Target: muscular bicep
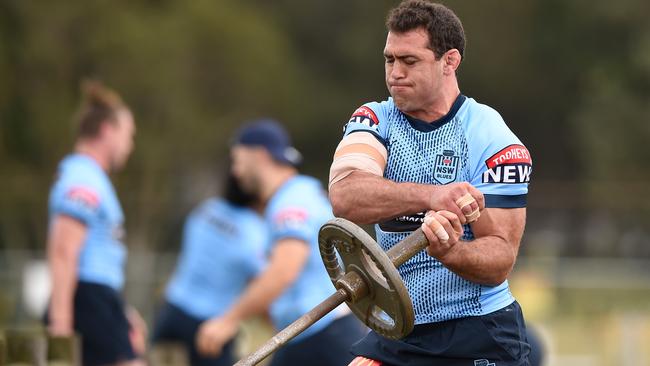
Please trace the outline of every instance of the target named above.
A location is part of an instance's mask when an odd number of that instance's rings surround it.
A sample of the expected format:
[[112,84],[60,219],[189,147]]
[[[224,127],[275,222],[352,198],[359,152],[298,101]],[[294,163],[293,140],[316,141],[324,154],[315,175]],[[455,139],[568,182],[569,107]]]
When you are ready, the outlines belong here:
[[330,190],[333,185],[349,176],[352,173],[357,171],[369,173],[381,177],[386,166],[387,158],[387,149],[371,132],[359,131],[345,136],[338,145],[334,155],[332,164],[330,169],[329,184]]
[[306,263],[308,258],[310,249],[308,244],[302,240],[291,238],[285,238],[279,240],[275,245],[272,251],[269,259],[268,270],[271,271],[278,281],[288,286],[296,280],[300,274]]
[[486,208],[483,212],[478,220],[471,225],[472,230],[476,238],[492,237],[503,241],[512,247],[516,256],[525,227],[526,213],[526,208]]

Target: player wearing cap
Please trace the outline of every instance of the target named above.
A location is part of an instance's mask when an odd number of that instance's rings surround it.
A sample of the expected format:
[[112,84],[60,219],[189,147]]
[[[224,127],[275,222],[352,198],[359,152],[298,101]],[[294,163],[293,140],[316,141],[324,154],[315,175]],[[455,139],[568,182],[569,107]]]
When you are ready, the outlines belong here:
[[[240,321],[252,315],[268,311],[276,329],[282,329],[310,310],[331,294],[332,286],[321,260],[318,248],[318,232],[322,224],[333,217],[331,207],[324,190],[316,179],[298,174],[296,166],[300,163],[301,157],[297,150],[292,147],[287,133],[278,123],[270,120],[262,120],[244,126],[237,133],[232,147],[233,171],[245,191],[255,194],[264,205],[264,217],[270,230],[271,240],[268,249],[268,266],[248,287],[233,306],[221,317],[205,323],[199,333],[198,343],[199,349],[206,353],[218,353],[222,345],[236,333]],[[346,307],[342,307],[317,322],[275,354],[271,365],[346,365],[353,359],[348,350],[350,344],[363,336],[363,326],[354,318]]]
[[232,305],[251,279],[261,271],[265,262],[264,251],[268,241],[268,235],[264,222],[254,209],[255,203],[252,196],[242,192],[234,178],[230,174],[225,185],[223,197],[213,197],[202,202],[188,217],[184,227],[182,248],[179,260],[165,292],[165,303],[158,315],[153,333],[153,342],[172,341],[180,341],[184,346],[189,356],[190,364],[194,366],[230,366],[235,362],[233,341],[226,343],[220,355],[213,357],[200,355],[196,347],[196,334],[201,324],[208,319],[222,315]]

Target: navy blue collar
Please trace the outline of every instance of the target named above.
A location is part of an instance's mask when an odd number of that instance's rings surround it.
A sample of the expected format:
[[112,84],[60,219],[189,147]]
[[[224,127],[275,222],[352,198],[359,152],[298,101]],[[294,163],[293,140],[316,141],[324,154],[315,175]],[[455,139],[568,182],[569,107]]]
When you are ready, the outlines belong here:
[[465,95],[459,94],[448,113],[440,118],[436,120],[431,122],[427,122],[407,115],[403,113],[408,121],[412,128],[422,132],[430,132],[435,130],[441,127],[445,124],[453,119],[462,105],[465,101],[467,99]]

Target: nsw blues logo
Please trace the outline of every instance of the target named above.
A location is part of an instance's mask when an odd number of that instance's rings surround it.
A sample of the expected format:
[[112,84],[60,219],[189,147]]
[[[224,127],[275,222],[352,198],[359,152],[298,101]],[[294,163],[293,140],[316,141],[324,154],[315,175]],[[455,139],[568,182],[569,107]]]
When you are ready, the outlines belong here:
[[457,177],[459,163],[460,157],[456,156],[454,150],[444,150],[442,154],[437,154],[435,159],[434,168],[434,180],[439,183],[444,185],[455,181]]

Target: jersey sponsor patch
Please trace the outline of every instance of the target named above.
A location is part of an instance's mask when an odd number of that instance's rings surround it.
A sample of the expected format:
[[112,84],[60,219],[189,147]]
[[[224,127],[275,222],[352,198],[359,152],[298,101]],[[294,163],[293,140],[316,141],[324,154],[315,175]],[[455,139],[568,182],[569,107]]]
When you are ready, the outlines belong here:
[[288,229],[297,229],[301,227],[306,223],[308,218],[308,214],[306,210],[302,208],[296,207],[290,207],[280,211],[274,216],[273,220],[274,224],[277,228]]
[[442,154],[437,154],[435,159],[433,171],[435,181],[441,184],[447,184],[455,181],[457,176],[458,168],[460,159],[453,150],[444,150]]
[[425,212],[421,212],[413,214],[397,217],[390,220],[379,223],[380,229],[385,232],[411,232],[419,228],[422,224],[424,222]]
[[91,190],[87,188],[83,187],[73,187],[66,193],[65,198],[73,202],[78,203],[87,208],[93,210],[98,208],[100,200],[98,194]]
[[482,183],[504,183],[508,184],[525,183],[529,183],[532,170],[532,160],[528,151],[523,145],[515,144],[506,147],[490,157],[485,162],[488,170],[483,173]]
[[352,115],[348,123],[348,124],[355,123],[359,123],[372,129],[377,131],[379,121],[376,115],[373,110],[366,106],[362,106],[356,110]]

